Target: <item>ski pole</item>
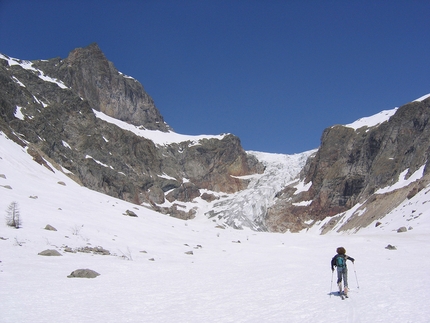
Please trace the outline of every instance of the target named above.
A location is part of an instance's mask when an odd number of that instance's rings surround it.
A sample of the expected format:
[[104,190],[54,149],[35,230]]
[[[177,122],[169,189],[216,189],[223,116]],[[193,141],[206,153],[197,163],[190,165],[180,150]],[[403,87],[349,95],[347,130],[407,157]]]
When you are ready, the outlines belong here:
[[353,262],[354,271],[357,285],[358,290],[360,288],[359,285],[358,279],[355,267],[355,263]]
[[330,299],[332,295],[332,286],[333,280],[334,270],[332,270],[331,282],[330,293]]

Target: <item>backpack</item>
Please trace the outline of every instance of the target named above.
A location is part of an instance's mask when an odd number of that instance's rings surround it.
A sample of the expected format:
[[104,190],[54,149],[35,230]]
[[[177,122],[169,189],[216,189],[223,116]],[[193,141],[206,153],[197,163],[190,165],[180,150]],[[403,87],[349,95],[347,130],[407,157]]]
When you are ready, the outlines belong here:
[[345,256],[340,255],[336,257],[336,266],[339,267],[345,267],[346,265],[346,260]]

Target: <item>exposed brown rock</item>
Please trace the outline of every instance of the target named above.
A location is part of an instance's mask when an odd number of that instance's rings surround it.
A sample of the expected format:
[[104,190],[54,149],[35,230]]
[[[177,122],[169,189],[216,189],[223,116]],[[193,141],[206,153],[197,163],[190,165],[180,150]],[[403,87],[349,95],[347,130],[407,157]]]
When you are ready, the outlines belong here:
[[[308,191],[295,195],[295,183],[285,188],[277,194],[279,198],[274,206],[268,210],[266,222],[270,230],[282,232],[286,230],[297,231],[307,227],[306,221],[319,221],[345,212],[358,203],[365,203],[357,212],[364,212],[359,216],[351,217],[348,222],[342,225],[341,230],[363,227],[382,217],[395,207],[405,198],[411,198],[428,183],[430,179],[424,179],[403,189],[383,195],[373,195],[378,189],[394,184],[404,170],[409,169],[407,176],[412,175],[420,166],[429,164],[430,146],[430,99],[419,102],[413,102],[403,106],[386,122],[376,127],[355,130],[344,126],[336,126],[326,129],[322,136],[321,145],[315,156],[309,159],[301,175],[301,180],[312,185]],[[323,233],[331,230],[341,217],[336,217],[325,225]],[[296,206],[303,201],[313,202],[305,206]]]

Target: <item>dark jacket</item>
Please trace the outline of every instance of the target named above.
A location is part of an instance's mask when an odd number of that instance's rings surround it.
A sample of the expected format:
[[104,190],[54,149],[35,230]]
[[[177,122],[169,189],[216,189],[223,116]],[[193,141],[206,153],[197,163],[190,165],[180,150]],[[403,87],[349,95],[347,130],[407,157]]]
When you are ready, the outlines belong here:
[[[345,259],[345,260],[349,260],[353,262],[354,264],[355,259],[346,255],[338,254],[337,254],[332,258],[331,263],[331,268],[333,272],[334,268],[335,266],[336,268],[337,258],[340,257],[344,257]],[[345,262],[345,268],[346,266],[346,261]]]

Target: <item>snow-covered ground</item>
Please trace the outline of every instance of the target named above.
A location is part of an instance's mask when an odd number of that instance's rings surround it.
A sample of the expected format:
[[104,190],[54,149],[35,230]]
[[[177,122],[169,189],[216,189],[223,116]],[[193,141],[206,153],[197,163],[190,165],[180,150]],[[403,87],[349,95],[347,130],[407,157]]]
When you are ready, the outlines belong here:
[[[429,322],[430,312],[427,303],[430,287],[428,277],[430,253],[429,217],[424,190],[386,218],[382,227],[365,229],[356,234],[330,234],[321,236],[316,229],[297,234],[278,234],[216,228],[215,223],[203,216],[189,221],[178,220],[81,187],[59,171],[54,173],[34,162],[24,150],[0,133],[0,210],[3,220],[10,202],[17,201],[24,226],[18,230],[8,227],[5,221],[0,221],[0,323],[61,322],[236,322]],[[356,259],[355,265],[349,264],[350,298],[344,301],[329,292],[335,291],[335,280],[330,269],[330,262],[337,246],[345,246],[348,254]],[[101,273],[96,279],[67,278],[72,270],[88,268]],[[100,246],[110,251],[111,255],[64,252],[66,246],[72,249]],[[391,230],[408,223],[410,212],[421,216],[414,220],[413,229],[402,234]],[[57,249],[63,256],[51,257],[37,255],[45,249]],[[125,210],[133,210],[139,217],[124,216]],[[58,231],[44,230],[47,224],[54,226]],[[397,250],[385,249],[388,244],[396,246]]]

